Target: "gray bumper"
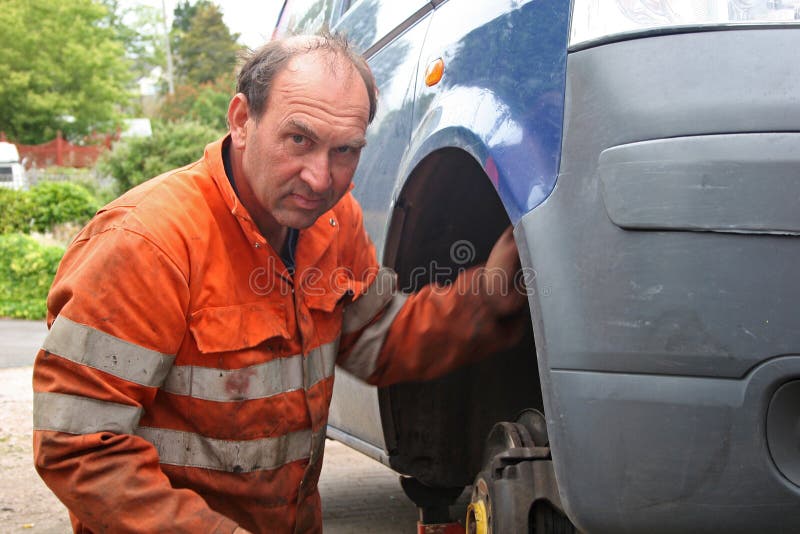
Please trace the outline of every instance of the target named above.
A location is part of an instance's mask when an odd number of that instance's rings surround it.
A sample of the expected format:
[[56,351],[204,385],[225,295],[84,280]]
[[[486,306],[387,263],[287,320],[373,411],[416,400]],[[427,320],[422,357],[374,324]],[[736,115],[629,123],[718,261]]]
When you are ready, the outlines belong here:
[[516,231],[527,267],[535,270],[531,306],[550,437],[563,502],[574,521],[587,532],[799,531],[800,527],[800,489],[797,475],[800,404],[773,401],[777,389],[800,376],[800,332],[800,133],[800,62],[796,61],[800,30],[764,29],[680,34],[619,42],[573,53],[568,60],[565,130],[560,175],[551,198],[523,218]]

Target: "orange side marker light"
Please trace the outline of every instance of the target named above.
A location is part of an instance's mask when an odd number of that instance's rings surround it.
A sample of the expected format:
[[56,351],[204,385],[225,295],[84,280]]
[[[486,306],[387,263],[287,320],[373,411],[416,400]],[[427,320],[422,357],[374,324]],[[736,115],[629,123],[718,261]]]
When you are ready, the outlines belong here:
[[439,58],[429,63],[426,69],[425,80],[426,85],[429,87],[436,85],[442,79],[444,72],[444,64],[443,59]]

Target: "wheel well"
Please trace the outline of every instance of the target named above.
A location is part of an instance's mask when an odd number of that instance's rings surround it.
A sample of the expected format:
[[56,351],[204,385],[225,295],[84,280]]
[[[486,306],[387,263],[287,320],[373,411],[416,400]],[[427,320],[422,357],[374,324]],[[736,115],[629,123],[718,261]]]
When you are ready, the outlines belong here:
[[[391,465],[397,471],[417,478],[431,486],[447,487],[469,485],[480,468],[485,439],[494,422],[511,420],[524,408],[543,409],[533,337],[530,328],[521,343],[513,349],[430,382],[400,384],[380,390],[382,416]],[[414,291],[431,281],[442,283],[455,279],[460,269],[485,261],[496,239],[510,223],[496,190],[480,165],[465,151],[449,148],[430,154],[415,168],[399,198],[387,239],[384,261],[398,272],[400,287],[405,291]]]

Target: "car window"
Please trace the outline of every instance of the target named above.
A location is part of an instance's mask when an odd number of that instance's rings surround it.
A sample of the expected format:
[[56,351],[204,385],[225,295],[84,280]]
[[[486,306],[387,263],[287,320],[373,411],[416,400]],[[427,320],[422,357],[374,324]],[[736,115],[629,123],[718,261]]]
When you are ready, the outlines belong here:
[[281,37],[286,35],[314,33],[324,25],[330,21],[333,4],[333,0],[287,0],[282,13],[275,33],[276,37]]
[[337,23],[336,30],[341,31],[348,35],[357,50],[364,52],[384,38],[391,35],[395,37],[419,20],[428,11],[432,8],[428,0],[406,0],[402,1],[370,0],[353,0],[349,9]]

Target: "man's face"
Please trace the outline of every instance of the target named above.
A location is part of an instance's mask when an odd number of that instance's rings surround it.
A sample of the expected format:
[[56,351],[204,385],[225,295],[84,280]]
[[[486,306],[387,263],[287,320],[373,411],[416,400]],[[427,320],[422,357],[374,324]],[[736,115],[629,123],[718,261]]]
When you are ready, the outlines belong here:
[[251,214],[258,220],[274,221],[277,227],[307,228],[334,205],[348,190],[364,144],[369,112],[369,101],[365,85],[355,69],[348,61],[323,52],[313,52],[293,58],[275,78],[267,102],[265,111],[258,121],[249,116],[245,127],[242,160],[243,179],[247,181],[256,202],[247,209],[263,212]]

